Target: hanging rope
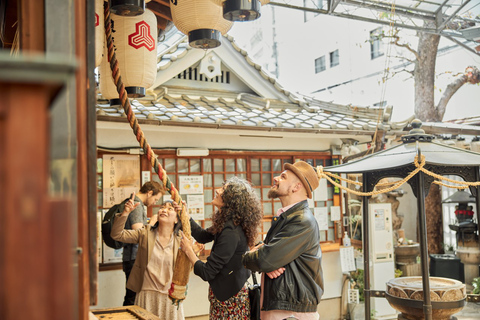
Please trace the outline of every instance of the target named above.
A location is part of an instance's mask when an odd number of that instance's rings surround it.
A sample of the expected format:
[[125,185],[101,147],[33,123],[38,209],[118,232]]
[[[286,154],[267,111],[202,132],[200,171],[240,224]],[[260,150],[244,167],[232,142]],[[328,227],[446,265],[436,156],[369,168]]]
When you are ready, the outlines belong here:
[[[325,178],[331,183],[345,191],[360,196],[371,196],[389,192],[398,188],[408,181],[420,171],[436,179],[433,183],[444,186],[445,187],[459,189],[465,189],[471,186],[480,186],[480,182],[473,182],[459,181],[448,178],[432,172],[425,168],[425,156],[421,154],[421,162],[418,162],[418,156],[415,156],[414,163],[416,169],[410,172],[408,176],[401,180],[393,182],[381,183],[377,184],[377,186],[393,185],[390,187],[379,190],[374,190],[370,192],[365,192],[359,191],[345,187],[341,184],[335,181],[336,179],[356,185],[362,186],[362,182],[344,178],[336,174],[324,171],[322,166],[317,166],[317,174],[319,179]],[[438,180],[446,181],[457,185],[448,185]]]
[[[148,143],[142,130],[140,127],[132,109],[120,74],[119,65],[116,57],[112,35],[110,11],[107,0],[104,4],[104,19],[109,61],[113,79],[118,91],[122,106],[136,138],[156,173],[157,173],[165,188],[170,193],[173,200],[182,207],[180,218],[182,225],[182,230],[185,236],[190,240],[191,234],[190,223],[187,218],[185,213],[186,209],[183,205],[182,200],[178,191],[159,162],[156,155],[153,151]],[[177,305],[186,298],[186,289],[192,265],[184,252],[179,250],[174,268],[174,272],[171,287],[169,291],[169,296],[173,303]]]

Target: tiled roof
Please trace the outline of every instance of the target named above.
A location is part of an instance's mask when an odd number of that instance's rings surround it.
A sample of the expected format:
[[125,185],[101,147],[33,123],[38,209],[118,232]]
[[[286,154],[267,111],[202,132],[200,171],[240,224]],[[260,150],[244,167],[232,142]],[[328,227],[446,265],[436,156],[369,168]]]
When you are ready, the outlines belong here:
[[[233,98],[196,96],[168,93],[153,103],[149,100],[132,100],[131,105],[136,117],[140,119],[177,122],[179,124],[196,124],[247,127],[254,129],[265,129],[270,128],[327,130],[356,131],[374,131],[377,125],[377,118],[364,116],[355,114],[355,108],[351,108],[350,112],[338,113],[316,105],[312,106],[308,104],[304,107],[295,104],[269,100],[266,104],[261,98],[251,96],[247,99],[243,96]],[[125,117],[122,107],[115,107],[105,104],[97,104],[97,116]],[[404,123],[395,127],[388,125],[382,125],[385,130],[401,129],[408,124]],[[252,102],[257,99],[257,103]]]
[[[138,119],[166,121],[173,125],[190,125],[219,126],[258,130],[333,130],[345,132],[373,132],[377,126],[385,130],[401,130],[407,126],[408,120],[401,123],[389,123],[391,112],[390,108],[383,109],[336,104],[318,100],[298,94],[294,94],[283,88],[278,81],[250,58],[245,50],[238,47],[231,36],[225,36],[222,45],[230,45],[241,54],[248,64],[265,79],[267,85],[271,85],[285,97],[284,101],[263,98],[252,94],[242,93],[204,91],[158,87],[155,91],[157,96],[144,98],[132,101],[132,107]],[[172,33],[166,40],[158,45],[158,59],[157,68],[159,72],[166,69],[186,56],[189,50],[194,50],[187,44],[187,37],[179,33]],[[97,106],[97,114],[101,120],[106,120],[110,117],[125,117],[123,109],[104,104],[99,100]]]

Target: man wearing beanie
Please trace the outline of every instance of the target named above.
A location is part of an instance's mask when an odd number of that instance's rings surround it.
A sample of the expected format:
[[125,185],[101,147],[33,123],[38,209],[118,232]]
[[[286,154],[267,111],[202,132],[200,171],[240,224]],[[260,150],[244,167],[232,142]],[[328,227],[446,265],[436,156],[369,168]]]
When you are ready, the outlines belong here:
[[294,164],[285,164],[283,173],[274,178],[274,183],[268,194],[269,198],[279,198],[283,207],[278,211],[266,236],[264,245],[258,246],[243,255],[242,261],[245,267],[253,271],[262,272],[262,279],[261,320],[280,320],[291,318],[302,320],[315,320],[319,319],[317,308],[324,290],[321,263],[321,254],[319,228],[307,202],[307,198],[312,198],[312,194],[319,184],[317,175],[312,166],[305,162],[299,161]]

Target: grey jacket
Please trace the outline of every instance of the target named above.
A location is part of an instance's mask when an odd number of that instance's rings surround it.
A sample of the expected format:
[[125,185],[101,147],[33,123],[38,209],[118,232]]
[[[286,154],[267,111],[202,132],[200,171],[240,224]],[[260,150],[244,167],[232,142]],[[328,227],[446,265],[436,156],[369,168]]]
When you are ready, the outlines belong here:
[[244,254],[242,261],[245,267],[253,271],[262,272],[271,272],[281,267],[285,267],[285,272],[275,279],[271,279],[267,276],[264,277],[263,300],[263,310],[286,310],[298,312],[316,312],[319,303],[324,290],[323,277],[319,231],[318,225],[309,208],[307,200],[298,203],[280,215],[278,219],[274,221],[265,239],[265,245],[255,252]]

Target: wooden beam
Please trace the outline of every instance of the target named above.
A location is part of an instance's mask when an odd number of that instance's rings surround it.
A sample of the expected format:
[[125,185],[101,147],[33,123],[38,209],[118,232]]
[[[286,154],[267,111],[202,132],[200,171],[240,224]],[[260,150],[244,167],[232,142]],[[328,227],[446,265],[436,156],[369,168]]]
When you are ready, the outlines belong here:
[[19,20],[19,33],[20,49],[24,52],[45,52],[45,0],[18,0]]
[[156,15],[165,19],[169,21],[172,21],[172,17],[170,7],[151,1],[152,2],[147,3],[147,8],[153,11]]
[[169,0],[153,0],[149,3],[155,2],[161,4],[163,4],[165,6],[170,7],[170,3]]
[[157,25],[158,29],[165,30],[167,26],[168,22],[167,20],[155,14],[157,19]]

